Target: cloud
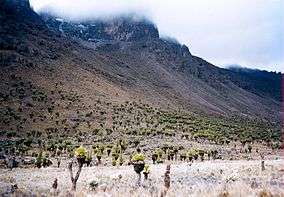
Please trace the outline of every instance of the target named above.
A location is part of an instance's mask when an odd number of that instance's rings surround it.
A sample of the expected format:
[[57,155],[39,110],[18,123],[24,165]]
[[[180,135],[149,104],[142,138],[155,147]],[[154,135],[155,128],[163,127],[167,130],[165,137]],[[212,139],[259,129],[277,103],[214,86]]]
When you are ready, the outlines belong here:
[[189,46],[191,52],[213,63],[218,66],[223,66],[227,64],[240,64],[248,67],[272,70],[284,71],[284,62],[283,29],[284,15],[282,9],[284,5],[284,0],[224,0],[213,0],[215,1],[204,0],[105,0],[31,0],[31,4],[37,12],[47,7],[54,12],[63,16],[74,19],[82,19],[96,17],[103,17],[111,15],[117,15],[125,13],[134,12],[145,16],[154,21],[157,25],[161,34],[176,38],[181,42]]

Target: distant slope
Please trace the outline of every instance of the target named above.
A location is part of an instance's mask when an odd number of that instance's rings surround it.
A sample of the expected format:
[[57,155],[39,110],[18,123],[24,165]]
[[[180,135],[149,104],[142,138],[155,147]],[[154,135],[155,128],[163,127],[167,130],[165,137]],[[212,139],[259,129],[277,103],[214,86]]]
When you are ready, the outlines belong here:
[[232,81],[233,81],[241,87],[246,90],[256,94],[260,96],[268,96],[273,98],[278,101],[282,102],[281,93],[281,83],[282,75],[281,73],[271,72],[254,69],[245,68],[241,67],[234,66],[230,66],[228,69],[235,72],[239,74],[240,78],[234,78],[233,74],[232,77]]

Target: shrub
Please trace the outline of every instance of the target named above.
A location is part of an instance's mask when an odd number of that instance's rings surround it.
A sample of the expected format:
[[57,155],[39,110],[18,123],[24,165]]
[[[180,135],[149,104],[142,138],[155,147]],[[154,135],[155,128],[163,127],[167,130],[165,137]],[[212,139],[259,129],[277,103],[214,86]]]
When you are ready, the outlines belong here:
[[70,145],[68,145],[67,144],[66,149],[68,153],[72,153],[74,149],[74,146]]
[[10,131],[8,132],[7,132],[6,136],[9,137],[15,137],[17,135],[16,131]]
[[23,142],[25,146],[26,146],[30,147],[33,141],[33,138],[29,137],[30,138],[25,139],[25,141]]
[[35,163],[38,168],[40,168],[42,165],[42,152],[41,152],[37,155],[36,159],[36,163]]
[[135,154],[132,158],[132,161],[144,161],[145,160],[145,156],[141,153],[139,153]]
[[117,146],[120,146],[122,151],[124,152],[126,150],[127,146],[127,141],[124,139],[120,139],[117,144],[119,145]]
[[49,157],[48,153],[44,152],[42,154],[42,165],[43,167],[47,167],[51,165],[52,165],[51,159],[50,161],[49,158],[47,157]]
[[[187,156],[191,162],[192,158],[194,158],[196,161],[198,159],[199,155],[199,151],[195,149],[191,149],[187,152]],[[204,151],[203,154],[204,156]]]
[[252,149],[252,147],[249,143],[248,148],[249,153],[251,153]]
[[82,165],[86,162],[87,152],[87,150],[82,146],[78,147],[75,151],[75,155],[79,164]]
[[50,161],[48,157],[50,156],[45,152],[40,152],[37,157],[36,160],[36,162],[35,163],[38,168],[42,167],[46,167],[52,165],[51,159]]
[[[72,184],[72,190],[76,190],[76,184],[79,177],[84,163],[86,163],[88,155],[88,153],[86,149],[82,146],[79,146],[75,151],[75,155],[77,159],[79,166],[78,165],[78,170],[75,176],[73,176],[73,171],[72,169],[73,165],[73,161],[69,162],[68,167]],[[89,158],[90,160],[90,157]]]
[[150,172],[150,166],[147,164],[145,164],[144,168],[143,173],[145,173],[149,174]]
[[106,149],[107,153],[107,156],[109,156],[111,152],[111,148],[107,147]]
[[218,151],[216,150],[211,150],[211,155],[213,159],[216,159],[218,154]]
[[113,156],[112,161],[112,166],[116,166],[116,160]]
[[88,167],[92,161],[92,156],[91,152],[87,152],[87,156],[86,157],[85,162],[87,165]]
[[87,153],[86,149],[82,146],[81,146],[75,150],[75,156],[78,158],[86,158],[87,154]]
[[[185,152],[181,152],[180,155],[180,159],[181,161],[185,161],[187,157],[187,153]],[[192,160],[192,155],[191,158]],[[189,155],[189,154],[188,153],[188,155]]]
[[155,164],[158,158],[158,156],[155,152],[154,154],[153,152],[152,157],[153,164]]
[[122,155],[123,154],[120,154],[118,159],[118,163],[121,167],[123,165],[124,161]]
[[92,191],[96,190],[96,189],[99,185],[98,181],[94,180],[95,181],[90,182],[89,187],[90,185],[91,190],[94,190]]
[[271,147],[273,150],[277,149],[281,149],[281,143],[277,142],[276,142],[272,144]]
[[115,145],[112,149],[112,157],[116,158],[114,159],[117,160],[118,158],[120,153],[121,154],[122,153],[121,148],[122,147],[120,147],[116,145],[116,147]]
[[156,154],[157,154],[158,158],[162,158],[163,154],[163,150],[161,149],[157,149],[153,152]]
[[133,142],[134,146],[137,147],[140,143],[140,139],[135,139]]
[[200,157],[202,162],[204,159],[204,157],[205,151],[200,149],[198,151],[197,149],[197,153]]
[[51,141],[49,141],[47,147],[46,147],[48,151],[52,151],[56,150],[56,146],[55,142]]

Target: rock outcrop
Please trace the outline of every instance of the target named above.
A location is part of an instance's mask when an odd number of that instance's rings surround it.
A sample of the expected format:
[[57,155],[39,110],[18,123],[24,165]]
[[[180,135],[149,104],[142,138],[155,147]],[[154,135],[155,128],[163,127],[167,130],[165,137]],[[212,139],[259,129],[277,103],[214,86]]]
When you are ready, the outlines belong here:
[[43,14],[42,16],[46,23],[48,27],[65,35],[68,36],[82,39],[86,41],[108,40],[117,41],[124,41],[128,42],[159,38],[159,33],[157,27],[151,22],[145,19],[137,19],[131,16],[127,17],[119,17],[114,19],[106,20],[99,20],[101,19],[78,22],[74,22],[59,18],[53,17],[47,14]]

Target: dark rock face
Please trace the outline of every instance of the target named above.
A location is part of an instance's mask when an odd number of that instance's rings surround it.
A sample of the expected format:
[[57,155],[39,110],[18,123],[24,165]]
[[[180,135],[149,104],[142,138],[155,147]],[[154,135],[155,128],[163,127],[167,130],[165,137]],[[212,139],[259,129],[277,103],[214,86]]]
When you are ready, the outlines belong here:
[[155,40],[151,40],[145,43],[145,48],[148,48],[150,52],[154,53],[160,57],[164,60],[174,61],[175,60],[185,60],[191,62],[193,57],[189,51],[188,47],[179,43],[175,41],[163,39],[157,39]]
[[143,20],[136,20],[130,17],[119,17],[115,19],[107,21],[99,20],[95,20],[83,22],[74,22],[66,21],[62,19],[52,17],[48,15],[42,15],[48,27],[67,36],[78,38],[88,41],[104,40],[123,41],[131,42],[132,41],[138,41],[159,38],[159,33],[155,25],[149,21]]
[[29,8],[30,8],[30,5],[29,0],[8,0],[8,1],[6,0],[5,2],[10,4],[12,6],[16,7],[16,9]]
[[[273,98],[278,101],[282,102],[283,100],[282,96],[281,95],[281,86],[282,74],[280,73],[263,71],[259,70],[255,70],[246,68],[236,67],[230,67],[229,69],[235,73],[231,75],[231,80],[236,84],[246,90],[258,95],[263,96],[268,96]],[[235,77],[234,77],[235,74],[238,74],[243,78],[239,79]],[[245,80],[248,79],[250,80]]]
[[28,23],[33,22],[33,25],[43,25],[42,21],[41,20],[35,12],[31,9],[30,5],[29,0],[2,0],[0,4],[0,18],[1,26],[5,27],[5,24],[7,24],[16,18],[17,22],[20,23]]
[[182,45],[181,50],[182,56],[184,57],[191,56],[191,54],[187,46],[186,45]]
[[129,21],[131,22],[124,20],[118,20],[111,23],[109,23],[105,29],[107,33],[108,34],[116,40],[127,41],[134,41],[152,38],[159,38],[159,34],[157,29],[153,24],[143,21]]
[[1,1],[0,7],[3,9],[3,8],[10,9],[14,9],[15,11],[19,11],[25,9],[29,9],[30,7],[29,1],[27,0],[5,0]]
[[[79,22],[69,21],[59,18],[57,18],[53,15],[45,13],[46,14],[41,14],[42,19],[44,20],[49,29],[66,37],[83,40],[93,44],[94,48],[109,51],[128,50],[137,50],[149,49],[157,54],[164,53],[163,57],[170,60],[174,60],[180,58],[192,61],[192,56],[187,46],[182,45],[173,39],[168,39],[160,38],[157,27],[151,22],[150,22],[145,19],[138,19],[132,16],[124,17],[126,16],[118,16],[109,20],[92,20]],[[127,41],[130,45],[125,44]],[[141,44],[142,48],[138,48]]]

